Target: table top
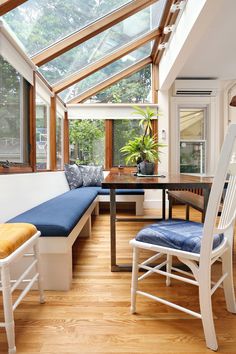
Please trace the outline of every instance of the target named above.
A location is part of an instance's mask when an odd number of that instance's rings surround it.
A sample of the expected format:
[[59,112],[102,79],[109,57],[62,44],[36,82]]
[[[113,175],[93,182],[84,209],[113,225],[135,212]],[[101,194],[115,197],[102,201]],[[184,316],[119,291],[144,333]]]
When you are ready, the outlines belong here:
[[140,177],[136,176],[132,173],[116,173],[110,172],[109,174],[102,183],[102,188],[117,189],[168,189],[191,188],[211,188],[212,183],[214,178],[208,177],[195,176],[184,174],[166,174],[164,178],[164,176],[160,176]]

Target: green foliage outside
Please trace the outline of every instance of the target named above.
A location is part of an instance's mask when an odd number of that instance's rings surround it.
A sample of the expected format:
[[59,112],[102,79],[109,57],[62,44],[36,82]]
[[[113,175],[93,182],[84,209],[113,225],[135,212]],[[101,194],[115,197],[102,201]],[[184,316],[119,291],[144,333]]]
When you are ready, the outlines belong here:
[[[93,121],[89,120],[79,120],[70,125],[70,143],[74,145],[74,149],[73,158],[79,160],[79,162],[84,163],[104,164],[105,149],[103,144],[103,153],[101,150],[97,150],[97,155],[94,151],[94,146],[99,145],[100,138],[105,139],[105,135],[104,124],[98,128],[99,121]],[[151,73],[150,66],[148,66],[127,78],[122,80],[105,91],[99,93],[92,98],[93,101],[107,103],[142,103],[147,102],[148,94],[150,97],[151,81]],[[131,139],[138,135],[142,134],[143,128],[139,125],[139,121],[135,119],[133,120],[127,119],[119,120],[120,119],[114,121],[113,128],[113,166],[125,165],[125,156],[120,152],[120,148],[126,144]],[[134,162],[130,162],[131,166]]]
[[86,120],[74,120],[70,122],[70,143],[72,147],[71,161],[75,161],[78,163],[85,164],[104,165],[104,151],[105,141],[104,143],[105,135],[104,120],[93,120],[90,119]]

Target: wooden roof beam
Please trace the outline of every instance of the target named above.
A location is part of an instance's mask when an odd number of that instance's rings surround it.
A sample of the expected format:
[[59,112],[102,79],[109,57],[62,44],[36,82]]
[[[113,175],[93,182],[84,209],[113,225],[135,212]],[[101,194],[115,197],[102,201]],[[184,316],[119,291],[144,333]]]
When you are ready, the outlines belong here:
[[147,65],[151,63],[152,61],[151,57],[148,57],[131,66],[126,69],[123,70],[109,78],[91,88],[67,102],[69,104],[73,104],[80,103],[99,92],[107,88],[121,80],[129,76],[145,67]]
[[115,11],[111,14],[107,15],[91,24],[72,34],[61,40],[44,50],[37,54],[31,58],[35,65],[40,66],[50,61],[69,50],[93,37],[123,20],[138,12],[147,7],[158,1],[159,0],[135,0],[128,4]]
[[72,74],[61,81],[52,86],[55,93],[58,93],[88,76],[97,71],[126,55],[145,44],[160,35],[160,29],[156,29],[151,31],[134,41],[124,46],[101,59],[84,68],[84,69]]
[[16,7],[27,1],[28,0],[0,0],[0,16],[2,16],[8,12],[12,10]]
[[158,49],[159,44],[165,41],[165,42],[168,41],[169,37],[170,37],[170,33],[169,33],[165,35],[163,32],[164,28],[168,25],[170,25],[174,23],[178,13],[178,11],[174,12],[176,13],[171,13],[170,10],[171,6],[179,0],[167,0],[167,1],[161,20],[159,27],[162,32],[161,36],[155,40],[152,51],[151,56],[153,60],[153,63],[156,64],[159,62],[158,60],[160,56],[160,52]]

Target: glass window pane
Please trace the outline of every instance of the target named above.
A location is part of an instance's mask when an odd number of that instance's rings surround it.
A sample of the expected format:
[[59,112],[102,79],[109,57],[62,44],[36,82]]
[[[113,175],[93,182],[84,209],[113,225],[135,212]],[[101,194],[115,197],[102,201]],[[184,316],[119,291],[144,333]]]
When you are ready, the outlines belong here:
[[57,169],[59,169],[59,170],[63,168],[63,118],[61,115],[57,113],[56,122],[56,155]]
[[[114,51],[131,42],[152,29],[151,13],[152,6],[151,6],[139,12],[92,38],[78,46],[68,51],[60,56],[40,67],[40,71],[46,78],[50,84],[54,84],[59,81],[72,74],[95,62]],[[147,52],[147,56],[150,52],[151,48],[151,43],[149,43],[149,49]]]
[[29,163],[29,132],[28,128],[29,120],[29,85],[17,71],[6,61],[0,55],[0,160],[4,161],[8,160],[15,163]]
[[181,107],[179,110],[180,128],[180,172],[187,173],[196,173],[201,174],[206,173],[206,126],[207,112],[205,107],[193,108],[186,107],[186,108]]
[[28,54],[32,55],[49,46],[55,42],[86,26],[122,6],[130,2],[126,0],[104,0],[100,1],[94,0],[73,0],[69,1],[57,0],[29,0],[5,15],[3,17],[24,46]]
[[120,148],[121,148],[128,143],[128,141],[133,139],[137,136],[139,136],[144,133],[143,132],[143,128],[139,126],[139,122],[141,122],[137,119],[138,120],[132,119],[134,120],[127,119],[119,120],[121,119],[117,119],[113,121],[113,154],[112,165],[115,166],[126,166],[125,159],[125,155],[120,152]]
[[83,120],[70,120],[70,162],[76,162],[80,164],[105,165],[105,120],[98,120],[87,119]]
[[205,173],[206,150],[206,146],[205,142],[181,142],[180,145],[180,172],[183,173],[194,173],[201,174]]
[[[121,71],[131,66],[150,55],[150,44],[146,44],[148,45],[143,46],[111,64],[105,67],[84,79],[78,83],[74,85],[63,91],[59,94],[63,101],[67,102],[87,90],[98,84],[115,75]],[[148,75],[150,81],[151,75],[151,71]],[[141,86],[140,89],[141,92]]]
[[37,96],[36,99],[36,161],[37,169],[45,169],[49,168],[48,164],[49,150],[48,152],[49,144],[48,124],[49,116],[49,105],[43,100],[42,100],[40,96]]
[[180,111],[180,139],[183,140],[196,140],[205,139],[205,109],[201,108],[192,109],[188,108],[184,109],[185,108],[181,108]]
[[134,104],[141,103],[151,103],[151,66],[149,65],[143,69],[132,75],[124,79],[104,90],[91,97],[86,103],[136,103]]

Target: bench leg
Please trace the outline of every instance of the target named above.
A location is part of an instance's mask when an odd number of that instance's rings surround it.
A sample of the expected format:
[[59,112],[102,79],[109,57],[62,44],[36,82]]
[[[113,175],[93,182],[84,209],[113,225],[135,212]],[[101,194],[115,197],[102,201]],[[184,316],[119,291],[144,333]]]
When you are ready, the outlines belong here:
[[140,200],[136,200],[135,205],[135,209],[136,215],[144,215],[144,209],[143,207],[144,199]]
[[68,253],[58,254],[41,254],[41,266],[43,282],[43,286],[45,290],[51,290],[66,291],[70,290],[72,283],[72,249]]
[[80,233],[79,232],[79,237],[90,237],[91,235],[91,228],[92,230],[91,223],[91,216],[89,216],[88,219],[82,229]]
[[93,211],[93,215],[98,216],[99,214],[99,203],[98,201]]

